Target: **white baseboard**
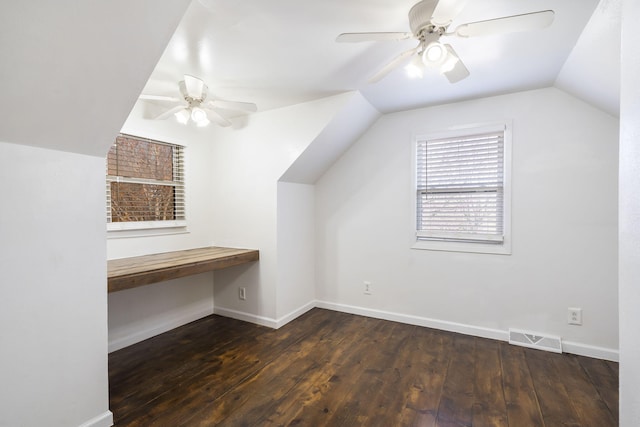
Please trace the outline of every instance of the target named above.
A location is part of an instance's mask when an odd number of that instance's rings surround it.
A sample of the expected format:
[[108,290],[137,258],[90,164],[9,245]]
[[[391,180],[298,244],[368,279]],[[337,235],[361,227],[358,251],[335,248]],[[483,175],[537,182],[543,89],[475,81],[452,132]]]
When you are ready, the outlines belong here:
[[619,352],[618,350],[584,344],[568,341],[562,341],[563,352],[594,358],[601,359],[617,362],[619,362]]
[[214,314],[259,325],[268,327],[273,329],[277,329],[277,322],[275,319],[262,316],[255,315],[250,313],[242,312],[231,309],[220,307],[214,307]]
[[111,411],[107,411],[83,423],[78,427],[109,427],[113,426],[113,415]]
[[504,341],[508,341],[508,332],[500,330],[487,328],[428,318],[360,307],[321,301],[316,301],[316,307],[374,318],[436,329],[452,332]]
[[276,320],[276,328],[280,328],[288,323],[304,314],[312,309],[316,307],[316,301],[311,301],[299,308],[280,318]]
[[264,326],[274,329],[278,329],[310,310],[316,307],[316,301],[311,301],[306,304],[277,319],[261,316],[222,307],[214,307],[214,314]]
[[[426,327],[458,333],[509,342],[509,331],[481,327],[404,314],[328,302],[322,301],[316,301],[316,307],[352,314]],[[619,350],[594,346],[570,341],[562,341],[563,352],[589,357],[619,362]]]
[[208,305],[188,312],[184,312],[177,316],[166,319],[162,323],[157,324],[152,327],[134,331],[124,336],[109,340],[108,347],[109,353],[126,347],[186,324],[210,315],[214,313],[212,307]]

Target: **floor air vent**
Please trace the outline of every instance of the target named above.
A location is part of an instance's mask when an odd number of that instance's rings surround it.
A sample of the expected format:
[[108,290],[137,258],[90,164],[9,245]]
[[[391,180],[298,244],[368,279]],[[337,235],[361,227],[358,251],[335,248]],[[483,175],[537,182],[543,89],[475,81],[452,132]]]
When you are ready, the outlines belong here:
[[513,329],[509,329],[509,342],[510,344],[554,352],[558,353],[562,353],[561,337],[547,335],[538,333]]

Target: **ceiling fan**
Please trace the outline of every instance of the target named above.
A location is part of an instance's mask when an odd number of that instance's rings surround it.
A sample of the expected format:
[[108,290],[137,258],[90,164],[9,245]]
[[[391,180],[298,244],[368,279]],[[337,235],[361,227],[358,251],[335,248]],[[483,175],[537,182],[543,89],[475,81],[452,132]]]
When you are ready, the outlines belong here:
[[139,99],[151,101],[157,101],[170,104],[170,108],[154,118],[155,119],[163,120],[174,114],[180,123],[186,124],[191,120],[198,126],[202,127],[207,125],[212,121],[221,126],[229,126],[233,123],[215,110],[231,110],[247,112],[253,112],[257,111],[257,106],[252,103],[233,101],[228,101],[220,99],[207,99],[208,92],[208,88],[204,81],[196,77],[185,74],[184,79],[178,83],[178,85],[182,98],[168,96],[150,95],[141,94]]
[[418,40],[418,46],[400,54],[370,78],[369,83],[377,82],[411,58],[407,68],[410,75],[421,77],[426,67],[439,70],[451,83],[455,83],[469,76],[468,70],[450,44],[440,43],[440,37],[453,36],[464,38],[532,30],[549,26],[554,18],[554,11],[548,10],[504,17],[459,25],[453,32],[448,32],[448,27],[465,5],[468,0],[422,0],[413,6],[408,13],[411,32],[376,32],[344,33],[339,35],[335,41],[342,42],[388,41],[403,40],[413,38]]

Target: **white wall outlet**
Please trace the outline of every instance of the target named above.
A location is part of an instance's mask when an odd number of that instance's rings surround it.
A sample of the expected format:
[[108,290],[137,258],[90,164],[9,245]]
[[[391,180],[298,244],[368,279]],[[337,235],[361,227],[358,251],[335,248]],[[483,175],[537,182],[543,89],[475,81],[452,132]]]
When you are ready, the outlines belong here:
[[366,295],[371,295],[372,293],[372,286],[371,282],[367,281],[364,281],[363,284],[364,284],[363,293]]
[[238,296],[240,300],[246,300],[246,288],[242,287],[238,289]]
[[568,309],[568,324],[575,325],[582,325],[582,308],[570,307]]

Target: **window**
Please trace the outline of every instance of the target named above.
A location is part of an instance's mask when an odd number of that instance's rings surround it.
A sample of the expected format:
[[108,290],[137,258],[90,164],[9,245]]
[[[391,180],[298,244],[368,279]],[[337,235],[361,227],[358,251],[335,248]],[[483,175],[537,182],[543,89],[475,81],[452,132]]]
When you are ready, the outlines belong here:
[[510,230],[509,207],[510,201],[509,180],[510,138],[505,125],[469,128],[429,135],[416,138],[416,243],[416,248],[469,251],[476,252],[510,253],[509,234]]
[[121,134],[116,138],[116,142],[110,149],[107,159],[106,183],[107,201],[107,214],[108,230],[114,230],[171,227],[185,226],[184,177],[183,147],[128,135]]

